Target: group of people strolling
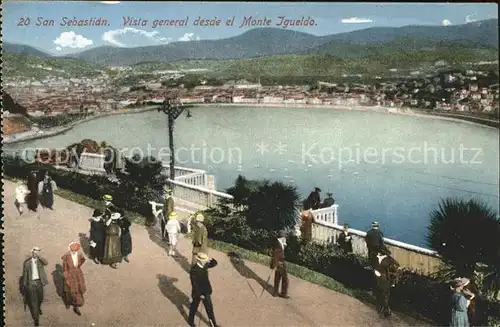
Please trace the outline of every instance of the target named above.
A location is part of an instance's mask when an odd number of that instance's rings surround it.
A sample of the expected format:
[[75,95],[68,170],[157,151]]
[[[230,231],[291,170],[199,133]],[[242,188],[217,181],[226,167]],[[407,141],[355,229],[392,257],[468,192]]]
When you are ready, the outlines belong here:
[[[21,280],[21,289],[24,299],[25,309],[28,305],[35,326],[39,326],[39,320],[42,313],[42,305],[44,298],[44,287],[49,284],[46,272],[44,267],[48,265],[48,261],[40,255],[41,249],[38,247],[33,247],[29,258],[24,261],[23,266]],[[62,297],[67,310],[72,306],[75,313],[80,316],[81,314],[80,308],[84,303],[84,295],[86,291],[85,278],[81,268],[87,259],[79,252],[81,244],[74,242],[69,244],[69,251],[62,256],[62,271],[59,271],[62,279]]]
[[15,191],[16,195],[15,201],[15,205],[20,215],[23,214],[25,205],[30,211],[37,212],[39,203],[43,208],[47,208],[53,210],[54,200],[54,193],[57,189],[57,186],[50,176],[47,171],[39,171],[33,170],[28,174],[27,185],[25,185],[23,181],[19,181]]
[[89,219],[90,223],[90,234],[89,238],[90,256],[93,261],[97,264],[101,263],[109,265],[116,270],[118,264],[123,260],[129,262],[128,256],[132,253],[132,239],[130,231],[131,223],[125,216],[123,210],[118,208],[112,203],[113,199],[111,195],[104,195],[104,212],[99,209],[94,210],[93,217]]

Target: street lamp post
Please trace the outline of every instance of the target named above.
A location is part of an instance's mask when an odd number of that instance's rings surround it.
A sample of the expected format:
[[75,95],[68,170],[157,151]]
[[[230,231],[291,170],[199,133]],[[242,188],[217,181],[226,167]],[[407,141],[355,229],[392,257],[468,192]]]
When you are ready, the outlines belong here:
[[173,102],[175,101],[170,98],[166,98],[162,106],[158,108],[158,112],[162,112],[166,114],[168,118],[169,145],[170,151],[170,158],[169,179],[174,182],[175,174],[174,168],[175,166],[175,162],[174,143],[173,139],[174,125],[175,120],[178,118],[187,107],[178,101]]

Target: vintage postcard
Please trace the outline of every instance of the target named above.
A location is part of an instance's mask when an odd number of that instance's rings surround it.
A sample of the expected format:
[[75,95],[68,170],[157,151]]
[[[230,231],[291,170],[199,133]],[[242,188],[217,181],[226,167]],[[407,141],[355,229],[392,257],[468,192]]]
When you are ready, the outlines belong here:
[[5,326],[388,326],[500,326],[499,110],[498,5],[485,3],[383,3],[87,1],[5,1],[2,5],[2,115],[4,318]]

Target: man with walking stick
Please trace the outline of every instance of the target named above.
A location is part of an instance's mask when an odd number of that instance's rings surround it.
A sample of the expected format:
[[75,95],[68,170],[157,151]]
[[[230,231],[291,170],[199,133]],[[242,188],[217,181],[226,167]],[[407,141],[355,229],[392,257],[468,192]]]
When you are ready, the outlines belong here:
[[[279,296],[283,298],[289,298],[288,293],[288,282],[289,284],[285,262],[285,257],[284,250],[286,246],[286,234],[284,231],[280,231],[276,244],[275,248],[273,251],[271,260],[270,264],[270,268],[274,271],[274,288],[273,295],[274,297]],[[281,283],[281,292],[279,292],[280,281]]]

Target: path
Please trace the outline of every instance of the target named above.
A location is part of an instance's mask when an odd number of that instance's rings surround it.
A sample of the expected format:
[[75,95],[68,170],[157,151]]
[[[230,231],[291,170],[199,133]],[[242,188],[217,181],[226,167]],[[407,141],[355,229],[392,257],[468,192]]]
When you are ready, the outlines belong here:
[[[42,255],[50,262],[46,269],[50,283],[45,289],[45,299],[40,326],[187,326],[183,316],[187,315],[190,284],[186,270],[189,266],[191,244],[188,239],[180,238],[179,247],[182,256],[176,261],[166,255],[156,232],[139,225],[132,226],[133,250],[130,263],[122,263],[116,271],[105,265],[97,265],[88,260],[83,267],[87,285],[86,302],[79,318],[71,310],[66,310],[57,294],[51,275],[70,242],[79,240],[78,233],[88,233],[89,225],[87,220],[91,215],[92,209],[55,196],[55,211],[39,209],[39,213],[29,213],[19,216],[13,204],[15,184],[4,180],[4,217],[6,281],[6,326],[32,326],[29,310],[24,313],[22,299],[18,291],[18,282],[23,261],[34,245],[42,248]],[[212,250],[209,254],[218,260],[219,265],[211,270],[211,279],[214,290],[213,298],[216,316],[221,326],[395,326],[423,326],[413,319],[395,316],[388,320],[380,318],[374,309],[353,298],[292,277],[290,291],[291,299],[273,298],[266,290],[260,299],[255,297],[254,292],[259,296],[262,289],[261,283],[269,277],[268,267],[250,262],[236,270],[224,253]],[[202,318],[200,326],[206,326],[204,310],[199,306]],[[253,276],[253,279],[247,279],[241,275]]]

